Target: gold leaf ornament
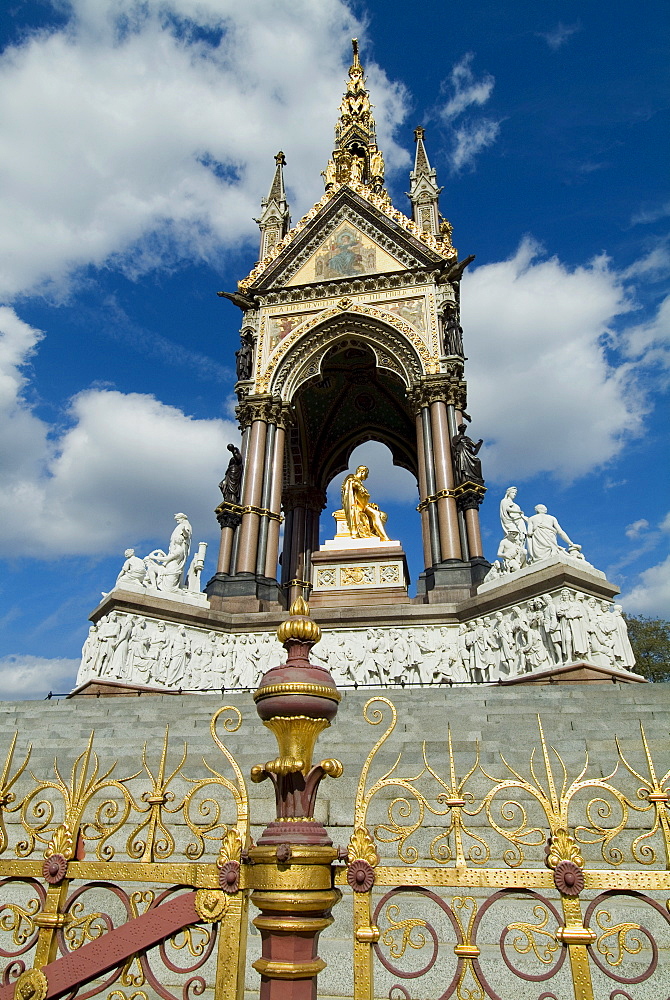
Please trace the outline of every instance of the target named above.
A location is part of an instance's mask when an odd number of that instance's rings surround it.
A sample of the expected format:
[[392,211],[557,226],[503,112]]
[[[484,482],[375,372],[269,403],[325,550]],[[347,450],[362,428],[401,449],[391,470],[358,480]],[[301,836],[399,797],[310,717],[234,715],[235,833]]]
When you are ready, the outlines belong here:
[[569,861],[582,869],[584,865],[584,860],[574,840],[565,829],[559,828],[554,832],[550,838],[547,850],[547,856],[546,863],[548,868],[555,869],[562,861]]
[[373,839],[366,827],[356,827],[349,842],[348,851],[348,859],[350,863],[356,860],[362,860],[368,863],[372,867],[379,865],[379,856],[376,850]]

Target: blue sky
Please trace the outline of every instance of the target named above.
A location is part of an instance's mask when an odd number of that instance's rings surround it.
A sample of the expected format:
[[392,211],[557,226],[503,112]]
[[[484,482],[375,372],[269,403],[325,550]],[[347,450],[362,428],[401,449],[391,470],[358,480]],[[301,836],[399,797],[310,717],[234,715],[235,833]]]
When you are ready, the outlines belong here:
[[[127,544],[141,552],[166,543],[175,510],[189,513],[196,538],[210,542],[205,574],[214,570],[217,528],[213,513],[229,440],[234,440],[232,364],[241,314],[214,292],[233,288],[257,260],[258,234],[252,219],[270,183],[274,152],[282,148],[294,222],[318,199],[354,35],[359,36],[393,200],[405,212],[415,126],[422,123],[460,255],[477,254],[462,287],[472,433],[485,439],[482,457],[490,491],[481,513],[487,555],[493,559],[499,538],[498,497],[514,482],[526,512],[543,501],[591,561],[619,585],[629,612],[668,616],[670,605],[667,398],[670,327],[667,154],[669,96],[666,4],[650,0],[634,12],[621,2],[562,3],[350,3],[333,0],[251,0],[241,8],[228,0],[13,2],[0,12],[0,465],[1,469],[0,695],[36,697],[71,686],[90,611],[115,578]],[[389,531],[404,542],[414,578],[421,570],[415,483],[375,445],[367,446],[372,496],[389,511]]]

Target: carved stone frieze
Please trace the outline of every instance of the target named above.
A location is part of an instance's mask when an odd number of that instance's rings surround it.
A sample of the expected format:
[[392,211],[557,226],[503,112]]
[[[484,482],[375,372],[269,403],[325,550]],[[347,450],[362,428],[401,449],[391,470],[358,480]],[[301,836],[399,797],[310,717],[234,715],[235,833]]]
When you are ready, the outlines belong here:
[[421,269],[410,271],[405,271],[401,274],[393,273],[384,273],[373,275],[350,277],[339,280],[330,280],[326,285],[322,282],[271,290],[260,297],[263,305],[267,307],[289,303],[298,303],[347,295],[356,295],[404,287],[412,288],[418,285],[423,285],[435,282],[437,272],[430,270]]
[[[459,624],[423,624],[378,628],[329,628],[311,654],[312,661],[329,669],[338,685],[407,683],[486,682],[519,675],[582,659],[597,665],[627,670],[635,664],[620,606],[567,587],[521,601]],[[281,662],[283,655],[274,631],[229,634],[116,610],[100,619],[90,630],[83,649],[77,685],[96,678],[132,684],[188,689],[254,688],[268,668]]]

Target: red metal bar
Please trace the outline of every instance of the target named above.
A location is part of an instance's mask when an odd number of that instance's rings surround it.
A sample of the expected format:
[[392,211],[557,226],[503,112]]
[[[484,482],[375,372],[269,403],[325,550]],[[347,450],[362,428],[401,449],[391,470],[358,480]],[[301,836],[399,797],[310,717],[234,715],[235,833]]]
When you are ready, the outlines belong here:
[[[194,905],[196,893],[192,891],[179,896],[112,930],[93,941],[43,967],[42,971],[47,978],[48,984],[47,998],[56,998],[69,991],[75,986],[88,982],[113,967],[119,965],[135,953],[150,947],[169,937],[184,927],[202,921]],[[15,982],[0,988],[0,1000],[14,1000]]]

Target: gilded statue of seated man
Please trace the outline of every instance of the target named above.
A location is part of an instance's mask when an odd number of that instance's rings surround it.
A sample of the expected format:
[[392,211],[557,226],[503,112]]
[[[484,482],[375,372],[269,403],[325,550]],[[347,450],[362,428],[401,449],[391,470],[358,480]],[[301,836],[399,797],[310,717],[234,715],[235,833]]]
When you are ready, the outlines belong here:
[[344,511],[347,525],[352,538],[365,538],[376,537],[384,541],[390,540],[384,528],[387,518],[386,513],[382,512],[376,504],[371,502],[370,495],[363,482],[369,476],[369,469],[364,466],[359,466],[354,473],[348,475],[342,485],[342,507]]

